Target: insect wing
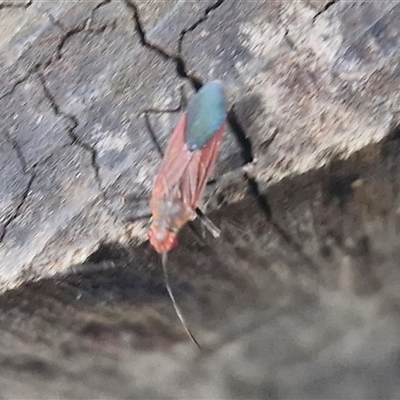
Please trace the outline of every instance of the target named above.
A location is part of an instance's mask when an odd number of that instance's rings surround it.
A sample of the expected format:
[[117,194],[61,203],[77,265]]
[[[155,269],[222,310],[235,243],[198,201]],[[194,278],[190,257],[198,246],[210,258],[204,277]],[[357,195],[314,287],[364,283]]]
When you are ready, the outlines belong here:
[[173,132],[164,157],[161,166],[159,173],[156,180],[153,192],[153,197],[158,198],[162,198],[166,196],[178,185],[193,155],[187,148],[185,141],[185,132],[187,124],[186,114],[184,114],[179,121]]
[[181,118],[173,132],[156,181],[153,192],[153,198],[175,197],[181,199],[193,209],[195,209],[203,193],[207,181],[215,166],[221,145],[222,137],[226,127],[226,115],[224,94],[220,82],[214,81],[204,86],[196,95],[194,99],[190,104],[187,112]]
[[216,135],[226,121],[226,107],[224,94],[222,88],[222,84],[218,81],[212,81],[201,88],[190,103],[187,110],[187,118],[186,141],[187,146],[190,151],[199,150]]
[[182,176],[181,185],[182,196],[186,203],[190,205],[192,209],[196,208],[202,196],[208,180],[215,166],[222,142],[222,137],[225,130],[225,124],[220,128],[217,132],[206,144],[202,149],[193,152],[193,156],[190,160]]

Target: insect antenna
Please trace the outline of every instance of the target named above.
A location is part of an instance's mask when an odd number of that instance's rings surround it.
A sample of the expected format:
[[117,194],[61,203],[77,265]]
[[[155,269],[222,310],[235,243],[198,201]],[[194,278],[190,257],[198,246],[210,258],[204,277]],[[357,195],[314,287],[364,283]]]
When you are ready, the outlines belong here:
[[176,301],[169,283],[169,280],[167,270],[167,263],[168,259],[167,252],[165,252],[161,254],[161,257],[164,275],[166,287],[176,313],[182,324],[185,330],[192,341],[198,348],[202,348],[201,347],[191,332],[187,325],[180,308],[179,307]]
[[172,109],[166,109],[148,108],[140,111],[139,116],[143,116],[144,118],[146,128],[148,131],[152,141],[155,146],[157,151],[162,159],[164,156],[164,152],[151,125],[150,121],[149,114],[173,114],[181,111],[186,108],[187,102],[183,84],[180,87],[180,104],[176,108]]

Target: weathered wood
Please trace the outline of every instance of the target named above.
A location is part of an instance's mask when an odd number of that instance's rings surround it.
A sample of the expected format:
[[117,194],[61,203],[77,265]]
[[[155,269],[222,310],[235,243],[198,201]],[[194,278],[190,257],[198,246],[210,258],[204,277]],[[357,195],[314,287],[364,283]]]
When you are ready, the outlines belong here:
[[[143,3],[124,2],[32,3],[20,8],[0,7],[1,21],[8,21],[9,39],[1,30],[0,155],[2,186],[0,190],[0,282],[2,290],[35,279],[1,295],[0,385],[3,397],[71,398],[360,398],[398,398],[399,271],[398,267],[399,142],[398,3],[389,2],[305,2],[251,2],[245,1],[185,2]],[[200,354],[187,340],[167,296],[158,257],[145,241],[144,221],[126,225],[125,218],[146,215],[147,199],[160,161],[138,113],[144,108],[174,108],[181,102],[180,86],[185,75],[194,80],[223,79],[234,113],[230,113],[231,131],[226,137],[216,177],[206,199],[212,220],[223,230],[219,240],[205,236],[203,243],[188,227],[180,234],[180,246],[170,257],[171,283],[189,324],[207,351]],[[179,115],[152,113],[153,124],[163,146]],[[255,181],[244,180],[239,174],[225,175],[253,157]],[[10,28],[16,20],[25,25],[25,33]],[[16,42],[19,54],[9,52]]]

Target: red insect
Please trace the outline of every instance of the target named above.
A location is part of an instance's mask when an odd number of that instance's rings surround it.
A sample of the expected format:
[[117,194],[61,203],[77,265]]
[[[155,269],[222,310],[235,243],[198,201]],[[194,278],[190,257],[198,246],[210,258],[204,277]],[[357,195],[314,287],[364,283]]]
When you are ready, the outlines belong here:
[[196,345],[200,347],[193,335],[187,327],[183,316],[176,302],[170,286],[166,267],[167,261],[167,254],[177,243],[177,235],[179,231],[186,223],[197,215],[214,236],[219,236],[219,231],[201,212],[197,207],[201,200],[207,182],[215,166],[220,149],[223,135],[226,127],[226,114],[225,99],[220,81],[213,81],[203,87],[194,97],[188,107],[187,111],[181,118],[174,130],[161,166],[152,194],[150,205],[152,213],[152,223],[148,233],[150,242],[156,251],[162,255],[162,262],[167,289],[177,314],[190,338]]
[[[198,92],[189,106],[187,112],[182,116],[173,133],[156,180],[150,203],[153,219],[148,234],[150,242],[156,251],[161,254],[170,251],[177,243],[177,233],[187,222],[195,217],[198,204],[202,197],[206,183],[211,174],[216,163],[226,125],[226,116],[225,101],[221,84],[216,80],[206,85]],[[201,219],[214,232],[209,220]]]

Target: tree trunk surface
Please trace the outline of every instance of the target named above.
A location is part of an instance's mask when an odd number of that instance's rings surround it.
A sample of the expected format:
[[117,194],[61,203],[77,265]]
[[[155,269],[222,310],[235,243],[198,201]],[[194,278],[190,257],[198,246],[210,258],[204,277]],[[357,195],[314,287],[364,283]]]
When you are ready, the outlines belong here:
[[[368,1],[162,1],[43,2],[33,1],[0,1],[0,164],[0,291],[0,371],[1,398],[200,398],[371,399],[400,397],[400,245],[400,61],[400,3]],[[161,159],[140,113],[151,107],[150,120],[162,149],[195,87],[214,78],[223,81],[229,106],[229,125],[212,185],[208,185],[203,208],[222,233],[217,240],[205,232],[197,221],[181,230],[178,248],[170,253],[168,268],[173,291],[189,325],[203,349],[199,350],[189,341],[173,309],[166,290],[160,260],[146,240],[148,201]],[[240,174],[241,165],[252,162],[251,173]]]

